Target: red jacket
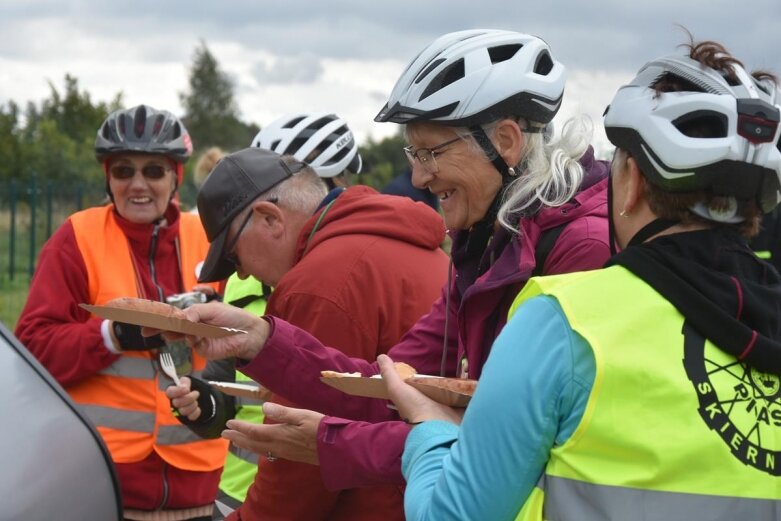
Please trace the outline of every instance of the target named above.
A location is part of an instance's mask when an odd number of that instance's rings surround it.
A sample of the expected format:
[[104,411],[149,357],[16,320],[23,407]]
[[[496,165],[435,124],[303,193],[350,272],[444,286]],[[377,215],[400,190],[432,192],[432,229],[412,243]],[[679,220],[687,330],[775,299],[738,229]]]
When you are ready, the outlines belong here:
[[[67,391],[95,376],[120,358],[105,346],[100,330],[102,320],[78,307],[78,303],[91,303],[85,262],[78,247],[72,223],[69,219],[59,228],[42,249],[27,301],[16,328],[16,335]],[[221,470],[201,472],[188,471],[169,465],[153,451],[145,459],[136,462],[115,464],[119,475],[124,507],[141,510],[179,509],[211,505],[216,494]],[[169,205],[165,215],[168,225],[160,227],[153,254],[152,224],[134,224],[114,214],[114,219],[126,237],[132,254],[141,296],[157,301],[159,294],[150,271],[150,262],[154,264],[157,283],[164,296],[192,289],[183,287],[176,245],[179,230],[180,214],[175,206]],[[127,277],[131,278],[135,275],[128,272]]]
[[[299,237],[295,266],[283,276],[270,298],[266,313],[279,317],[306,330],[323,342],[338,349],[347,356],[372,361],[381,353],[386,353],[429,308],[447,277],[448,257],[439,247],[444,237],[444,224],[438,214],[425,205],[402,197],[380,195],[368,187],[357,186],[345,190],[325,212],[321,222],[317,223],[324,210],[319,211],[307,222]],[[403,519],[402,492],[400,486],[384,486],[329,492],[322,483],[319,467],[280,459],[273,462],[261,457],[255,482],[249,489],[247,498],[233,519],[252,520],[384,520]],[[281,359],[275,368],[285,380],[286,366]],[[291,405],[279,396],[274,401]]]
[[[423,374],[439,374],[444,342],[446,317],[448,321],[448,341],[447,374],[454,375],[467,368],[469,378],[478,378],[494,340],[505,323],[509,306],[534,269],[536,244],[543,232],[567,223],[549,254],[543,270],[546,275],[600,268],[609,257],[606,195],[608,163],[595,160],[590,150],[581,160],[587,174],[587,186],[568,203],[558,208],[544,208],[532,217],[521,220],[519,233],[515,234],[487,270],[462,292],[459,281],[469,276],[470,259],[461,254],[464,250],[463,231],[454,237],[453,256],[456,260],[452,287],[442,287],[441,296],[432,307],[389,353],[394,360],[407,362]],[[321,474],[330,490],[386,483],[403,484],[400,462],[409,426],[399,421],[390,421],[398,418],[382,401],[348,396],[321,383],[317,371],[361,372],[368,376],[379,372],[376,363],[350,359],[282,320],[272,319],[272,332],[263,349],[242,371],[272,389],[286,393],[304,407],[332,415],[321,421],[318,432],[318,450]]]

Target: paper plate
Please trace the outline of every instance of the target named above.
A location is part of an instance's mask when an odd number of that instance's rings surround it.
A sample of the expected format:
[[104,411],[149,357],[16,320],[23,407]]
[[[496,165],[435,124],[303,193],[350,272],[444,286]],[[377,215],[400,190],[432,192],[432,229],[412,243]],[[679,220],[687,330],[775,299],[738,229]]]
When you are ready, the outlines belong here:
[[[379,378],[352,376],[331,376],[319,378],[322,382],[349,395],[383,399],[389,399],[387,388],[383,379]],[[454,407],[466,407],[472,395],[459,393],[431,385],[430,379],[441,377],[420,375],[404,380],[427,396],[440,403]]]
[[147,327],[201,337],[210,338],[218,338],[246,332],[236,329],[224,328],[201,323],[196,323],[183,319],[165,316],[156,313],[115,308],[110,306],[100,306],[85,304],[79,304],[80,307],[102,318]]

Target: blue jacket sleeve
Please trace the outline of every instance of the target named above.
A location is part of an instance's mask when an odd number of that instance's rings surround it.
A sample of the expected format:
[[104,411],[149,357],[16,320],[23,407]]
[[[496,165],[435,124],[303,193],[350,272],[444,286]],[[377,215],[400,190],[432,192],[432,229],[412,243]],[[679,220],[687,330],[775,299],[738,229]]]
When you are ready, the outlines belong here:
[[566,441],[580,422],[594,380],[595,370],[593,354],[587,342],[572,330],[555,299],[543,295],[530,300],[521,307],[505,327],[495,342],[481,378],[477,391],[466,412],[461,427],[439,421],[425,422],[411,430],[406,443],[402,461],[402,470],[408,483],[405,495],[406,517],[410,520],[514,519],[544,471],[551,448]]

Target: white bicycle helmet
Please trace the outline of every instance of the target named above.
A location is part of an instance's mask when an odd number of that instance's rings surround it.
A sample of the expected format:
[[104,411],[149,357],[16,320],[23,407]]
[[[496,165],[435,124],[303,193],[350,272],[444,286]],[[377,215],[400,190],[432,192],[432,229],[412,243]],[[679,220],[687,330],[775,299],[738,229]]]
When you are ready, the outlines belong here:
[[[635,159],[648,180],[666,191],[677,192],[707,190],[717,195],[734,197],[740,200],[756,200],[763,211],[770,212],[781,200],[781,154],[779,117],[781,113],[776,86],[769,80],[757,81],[738,65],[732,65],[738,81],[730,80],[718,72],[689,57],[667,56],[650,62],[643,67],[633,81],[619,90],[606,111],[604,122],[608,139],[616,146],[629,152]],[[686,91],[656,93],[653,87],[660,78],[671,76],[691,85],[693,89]],[[688,128],[710,128],[712,136],[691,136]]]
[[552,120],[561,104],[566,78],[565,66],[553,59],[549,46],[538,37],[512,31],[480,29],[449,33],[438,38],[421,52],[407,67],[397,82],[385,106],[374,119],[379,122],[409,123],[419,121],[432,121],[449,125],[469,127],[489,123],[501,117],[511,115],[520,116],[532,121],[546,124]]
[[362,161],[352,132],[344,120],[335,115],[324,112],[289,114],[275,120],[263,128],[253,139],[251,146],[271,150],[282,155],[290,155],[310,165],[321,178],[329,178],[339,175],[346,170],[355,174],[361,173]]

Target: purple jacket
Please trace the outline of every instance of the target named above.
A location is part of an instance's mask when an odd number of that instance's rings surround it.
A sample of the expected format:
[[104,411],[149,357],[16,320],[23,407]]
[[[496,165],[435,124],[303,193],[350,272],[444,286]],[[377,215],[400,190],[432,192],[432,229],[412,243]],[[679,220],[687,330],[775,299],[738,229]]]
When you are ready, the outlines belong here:
[[[327,487],[333,490],[383,484],[404,484],[399,463],[409,426],[401,422],[385,401],[349,396],[320,382],[320,371],[360,372],[367,376],[379,373],[377,364],[347,357],[339,351],[325,347],[309,334],[279,319],[272,319],[272,332],[262,351],[240,370],[255,380],[300,405],[326,414],[318,429],[318,450],[322,476]],[[609,257],[607,214],[607,183],[608,163],[594,160],[593,152],[590,148],[581,161],[587,172],[583,190],[571,201],[559,208],[545,208],[529,219],[521,219],[520,233],[508,237],[509,241],[487,271],[480,276],[461,293],[459,289],[459,277],[469,277],[470,264],[475,265],[474,259],[463,259],[463,234],[456,234],[453,245],[454,278],[450,288],[447,375],[465,374],[478,379],[494,340],[505,323],[509,306],[535,268],[535,246],[542,232],[567,223],[547,257],[543,273],[554,274],[600,268]],[[393,360],[406,362],[423,374],[439,374],[444,341],[446,288],[432,307],[388,353]]]

